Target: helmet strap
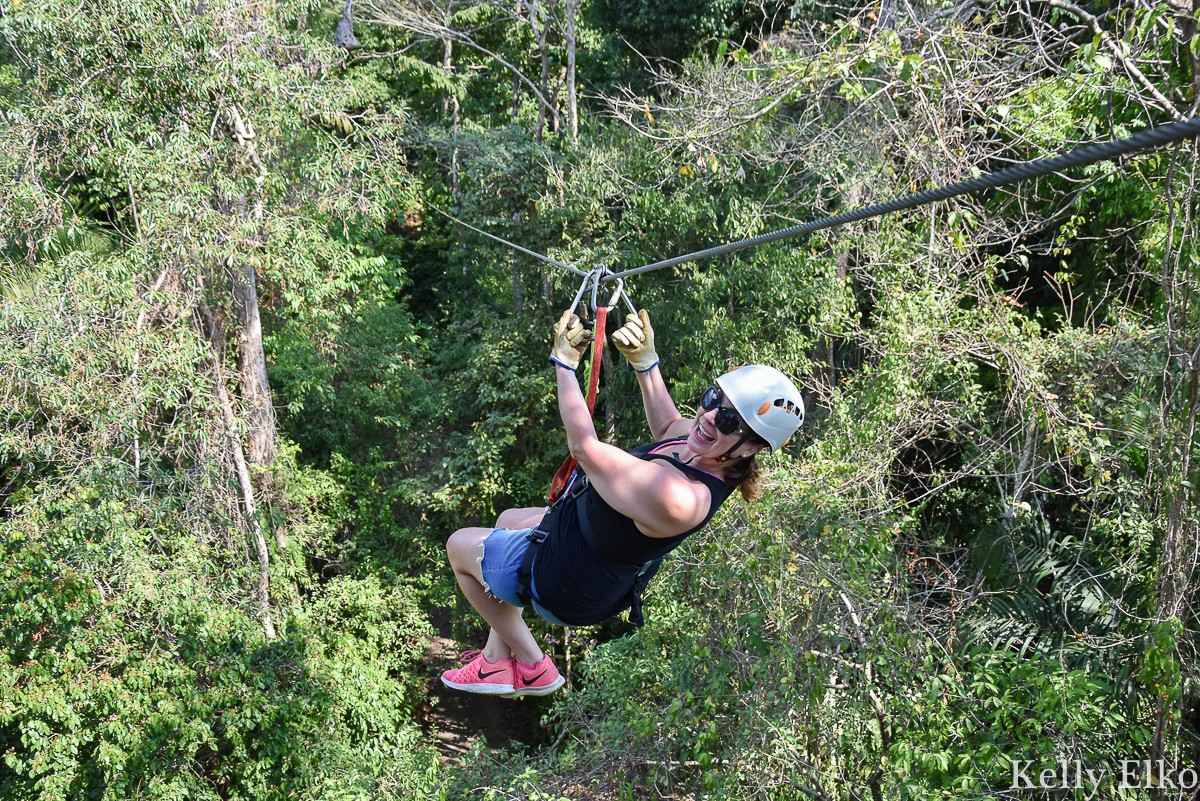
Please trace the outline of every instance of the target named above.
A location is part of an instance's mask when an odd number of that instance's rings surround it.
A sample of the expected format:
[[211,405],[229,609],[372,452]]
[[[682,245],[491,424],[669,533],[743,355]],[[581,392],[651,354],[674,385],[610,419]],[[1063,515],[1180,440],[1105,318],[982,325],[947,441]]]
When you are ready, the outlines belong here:
[[752,436],[752,432],[748,432],[743,435],[741,439],[724,453],[714,459],[719,463],[723,463],[736,458],[739,459],[746,458],[748,457],[732,457],[733,452],[737,450]]

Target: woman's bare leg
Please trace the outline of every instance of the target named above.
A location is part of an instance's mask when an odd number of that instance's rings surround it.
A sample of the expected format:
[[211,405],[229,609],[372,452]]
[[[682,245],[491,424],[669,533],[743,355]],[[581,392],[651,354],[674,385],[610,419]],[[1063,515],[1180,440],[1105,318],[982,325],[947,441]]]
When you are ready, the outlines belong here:
[[460,588],[467,599],[491,627],[488,642],[483,651],[485,658],[492,663],[509,658],[510,649],[524,664],[533,665],[543,657],[542,651],[521,617],[523,609],[509,605],[490,596],[485,590],[478,557],[482,555],[481,544],[492,528],[465,528],[454,532],[447,544],[448,555]]
[[547,507],[530,507],[509,509],[501,513],[497,519],[495,528],[504,528],[512,530],[519,530],[536,526],[546,514]]

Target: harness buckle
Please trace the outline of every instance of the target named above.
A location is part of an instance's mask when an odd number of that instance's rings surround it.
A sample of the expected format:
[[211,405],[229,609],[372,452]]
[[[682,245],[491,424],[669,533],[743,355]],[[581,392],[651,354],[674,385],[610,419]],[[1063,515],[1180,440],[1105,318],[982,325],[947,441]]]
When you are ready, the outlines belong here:
[[586,474],[581,471],[577,465],[568,478],[566,484],[558,496],[548,507],[548,511],[556,508],[562,504],[565,500],[574,499],[589,487],[590,483]]

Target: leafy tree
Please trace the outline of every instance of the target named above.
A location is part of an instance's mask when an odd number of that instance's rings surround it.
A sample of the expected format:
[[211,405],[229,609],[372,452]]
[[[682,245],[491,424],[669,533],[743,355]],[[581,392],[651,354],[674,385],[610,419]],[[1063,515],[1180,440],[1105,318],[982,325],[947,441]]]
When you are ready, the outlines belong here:
[[6,272],[0,320],[5,426],[0,444],[4,615],[0,712],[3,795],[26,798],[204,797],[267,798],[339,792],[339,785],[422,782],[432,764],[411,721],[416,686],[411,675],[425,627],[409,585],[345,578],[321,584],[306,559],[334,553],[341,490],[325,475],[296,464],[294,449],[277,437],[262,335],[263,310],[319,329],[396,279],[392,264],[350,244],[348,230],[377,222],[408,184],[394,149],[402,110],[381,85],[343,73],[343,55],[302,21],[319,9],[301,4],[90,4],[83,8],[53,3],[4,7],[1,109],[9,125],[0,141],[8,180],[0,191]]
[[751,4],[734,0],[711,0],[705,3],[683,2],[647,2],[643,0],[595,0],[592,5],[592,14],[600,28],[623,38],[641,57],[658,58],[680,61],[691,55],[700,42],[708,38],[729,39],[743,43],[748,36],[761,35],[784,21],[787,6],[782,3]]
[[[683,407],[719,372],[748,361],[775,363],[804,385],[811,425],[771,462],[763,501],[729,507],[670,560],[649,591],[647,628],[540,629],[574,687],[546,701],[547,745],[439,767],[411,719],[424,687],[417,666],[432,607],[456,607],[441,544],[454,528],[539,500],[562,449],[545,362],[546,328],[577,282],[437,214],[435,208],[565,262],[631,267],[1195,113],[1194,21],[1177,7],[1084,6],[1052,0],[1031,5],[793,4],[787,23],[770,7],[758,43],[737,46],[763,9],[556,3],[387,5],[402,26],[356,24],[352,54],[327,43],[349,5],[4,6],[0,63],[5,230],[0,523],[3,665],[0,675],[0,786],[13,797],[642,796],[741,798],[1010,797],[1009,759],[1195,762],[1196,353],[1194,144],[630,280],[632,298],[653,313],[666,375]],[[607,440],[629,446],[647,437],[633,376],[606,369],[598,411]],[[622,34],[677,62],[633,77],[616,43]],[[577,143],[563,90],[586,86]],[[469,640],[474,619],[457,606],[451,624]]]

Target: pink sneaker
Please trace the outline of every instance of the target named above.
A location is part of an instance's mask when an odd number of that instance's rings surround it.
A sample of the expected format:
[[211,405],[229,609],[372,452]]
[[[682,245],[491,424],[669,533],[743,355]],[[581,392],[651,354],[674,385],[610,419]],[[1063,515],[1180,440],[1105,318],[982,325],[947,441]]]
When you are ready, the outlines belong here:
[[513,670],[513,698],[527,695],[546,695],[556,690],[564,684],[565,680],[560,674],[548,655],[544,655],[534,666],[527,666],[514,656],[512,660]]
[[513,659],[503,659],[496,663],[488,662],[481,651],[472,650],[462,653],[459,659],[465,663],[462,667],[444,672],[441,679],[446,686],[468,692],[484,694],[510,696],[514,691]]

